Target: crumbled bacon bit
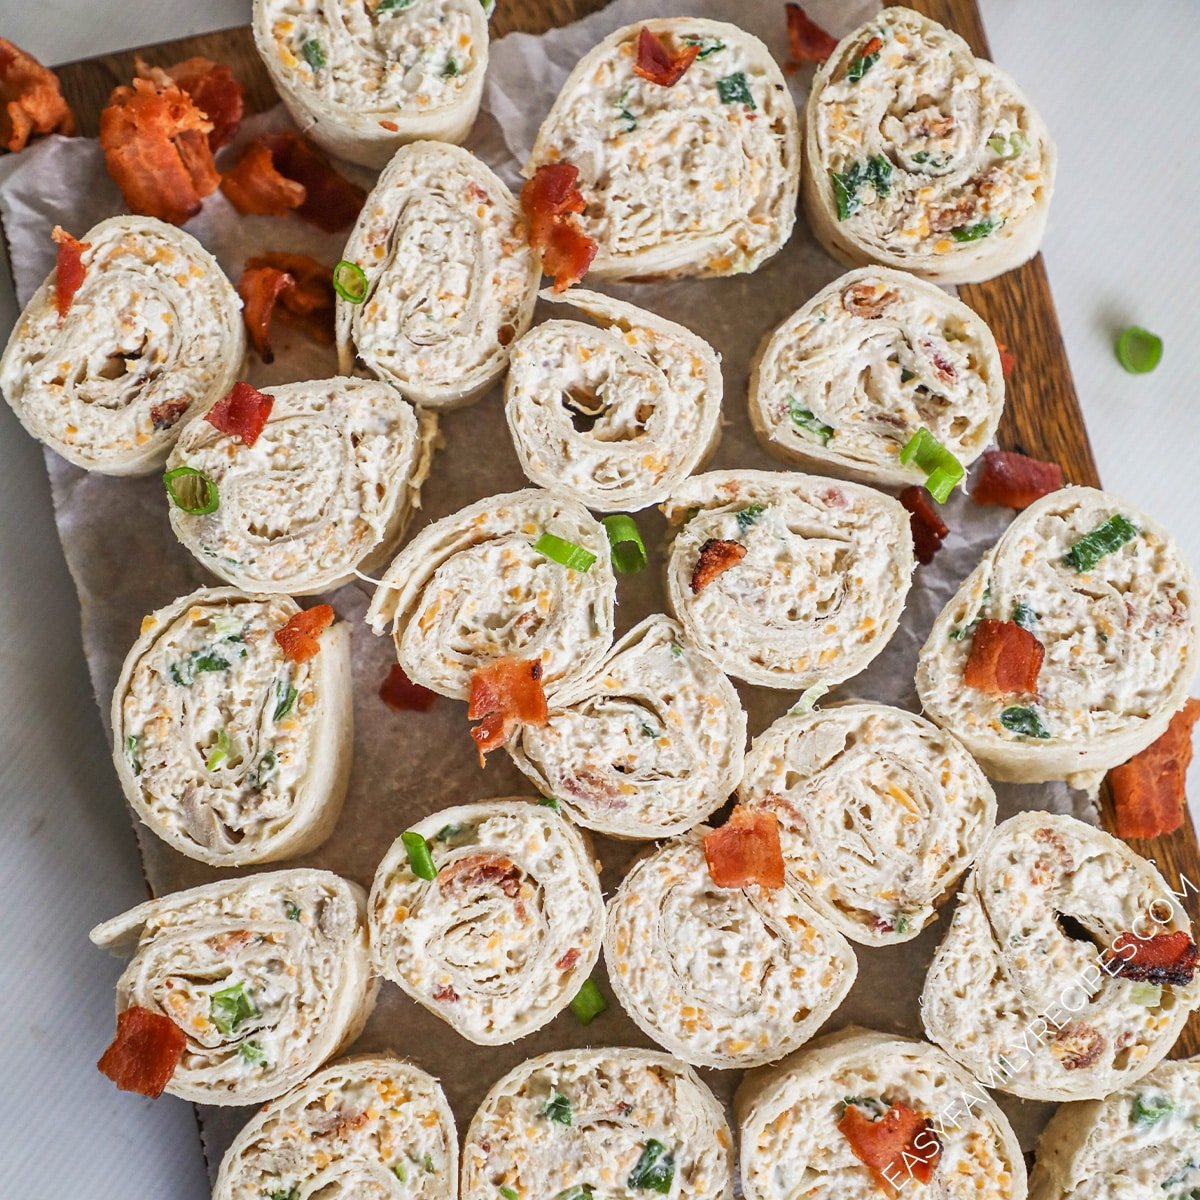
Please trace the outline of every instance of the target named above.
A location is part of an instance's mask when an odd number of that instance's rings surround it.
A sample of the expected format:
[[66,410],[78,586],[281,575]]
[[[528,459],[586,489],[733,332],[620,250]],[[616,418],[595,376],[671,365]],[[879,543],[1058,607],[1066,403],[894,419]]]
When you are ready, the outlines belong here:
[[543,668],[540,660],[521,660],[511,657],[504,657],[477,669],[472,674],[467,718],[481,722],[470,731],[478,748],[481,767],[486,764],[486,755],[506,743],[517,724],[545,725],[548,718],[547,702],[541,682]]
[[773,812],[737,805],[725,825],[704,835],[703,844],[709,873],[716,886],[724,888],[743,888],[755,883],[768,889],[782,887],[784,882],[784,863],[780,844],[778,820]]
[[172,428],[186,412],[190,405],[190,400],[181,398],[152,406],[150,410],[150,417],[153,429],[160,431]]
[[379,690],[379,696],[388,707],[398,711],[428,711],[438,698],[436,693],[410,680],[400,664],[396,663],[391,668],[387,677]]
[[940,1159],[941,1145],[930,1120],[902,1103],[893,1103],[886,1114],[875,1120],[852,1103],[848,1103],[836,1128],[846,1139],[854,1156],[867,1167],[878,1187],[890,1197],[896,1197],[909,1178],[923,1184],[929,1183]]
[[294,662],[308,661],[320,651],[319,636],[333,623],[335,612],[329,604],[321,604],[294,614],[283,627],[275,632],[275,638],[282,649],[285,657]]
[[289,273],[267,266],[245,268],[238,282],[237,290],[243,302],[243,320],[250,342],[265,364],[274,362],[274,353],[270,340],[270,323],[280,298],[296,288],[295,280]]
[[259,141],[249,143],[232,167],[222,173],[220,188],[225,197],[239,213],[272,216],[284,215],[304,202],[306,191],[302,184],[285,177],[277,170],[269,147]]
[[1106,1045],[1103,1035],[1094,1027],[1081,1022],[1073,1022],[1051,1034],[1050,1050],[1066,1070],[1084,1069],[1093,1065],[1100,1059]]
[[90,248],[90,244],[80,242],[57,224],[52,231],[52,238],[57,244],[55,299],[60,321],[65,318],[75,295],[85,279],[85,268],[82,261],[82,252]]
[[521,886],[521,870],[511,859],[494,852],[480,852],[463,857],[442,868],[438,875],[438,888],[443,895],[457,894],[461,895],[495,885],[510,899],[514,899],[519,895]]
[[446,984],[438,987],[432,994],[433,999],[440,1002],[457,1002],[460,998],[451,985]]
[[137,58],[136,63],[138,77],[148,80],[160,87],[173,85],[188,94],[196,106],[213,124],[208,136],[209,148],[214,153],[234,137],[244,116],[244,89],[226,65],[202,56],[196,56],[165,68],[154,67]]
[[964,667],[963,679],[966,686],[994,694],[1036,693],[1038,679],[1045,652],[1044,647],[1034,634],[1015,622],[986,619],[980,621],[973,634],[970,652]]
[[877,36],[873,36],[862,48],[859,53],[861,57],[866,57],[878,53],[882,48],[883,43],[881,38]]
[[824,62],[836,49],[838,41],[810,19],[798,3],[786,3],[787,30],[790,52],[790,58],[785,69],[792,72],[803,64]]
[[1137,982],[1185,987],[1191,984],[1200,958],[1200,951],[1187,932],[1181,931],[1156,934],[1144,939],[1132,933],[1122,934],[1114,943],[1108,969],[1112,973]]
[[97,1063],[98,1069],[121,1089],[156,1098],[161,1095],[181,1061],[187,1042],[185,1032],[168,1017],[140,1006],[132,1006],[118,1014],[116,1036]]
[[903,488],[898,496],[900,502],[910,513],[910,524],[915,554],[919,563],[926,565],[932,562],[950,529],[935,507],[932,497],[924,486],[914,485]]
[[55,73],[42,65],[35,58],[6,39],[0,38],[0,147],[15,152],[22,150],[33,136],[57,133],[72,135],[75,131],[73,116],[61,93],[59,81]]
[[585,232],[576,217],[586,209],[586,203],[577,185],[579,169],[567,162],[542,165],[523,186],[520,199],[522,209],[528,223],[530,245],[541,257],[543,271],[554,278],[553,290],[560,293],[583,278],[595,257],[598,246]]
[[254,445],[265,426],[273,406],[274,398],[257,390],[245,382],[237,381],[225,396],[218,400],[207,412],[204,419],[222,433],[239,439],[242,445],[249,447]]
[[1015,366],[1016,361],[1014,356],[1004,343],[997,342],[997,347],[1001,364],[1002,374],[1003,378],[1007,380],[1010,376]]
[[695,60],[701,49],[699,42],[685,45],[673,52],[651,31],[643,25],[638,35],[634,73],[651,82],[664,87],[674,86],[683,76]]
[[1185,785],[1188,768],[1193,756],[1192,734],[1194,725],[1200,718],[1200,699],[1189,698],[1182,709],[1175,714],[1164,734],[1139,754],[1110,772],[1116,815],[1116,832],[1119,837],[1148,839],[1171,833],[1182,827],[1185,810]]
[[844,309],[853,315],[867,319],[877,319],[900,298],[895,289],[888,289],[881,292],[877,286],[866,282],[859,282],[847,288],[842,295],[842,304]]
[[731,540],[710,538],[703,543],[691,576],[690,587],[693,594],[698,594],[710,583],[724,572],[737,564],[746,556],[747,548],[739,542]]
[[252,345],[265,363],[270,363],[274,356],[270,341],[270,324],[275,315],[316,342],[331,344],[334,336],[335,295],[330,269],[306,255],[281,252],[270,252],[249,258],[237,287],[243,302],[243,320]]
[[982,466],[970,495],[976,503],[1024,509],[1043,496],[1062,488],[1064,483],[1062,468],[1056,463],[1044,462],[1014,451],[988,451],[983,454]]
[[561,971],[567,971],[572,969],[577,963],[581,954],[578,949],[573,947],[561,956],[554,964],[556,968]]
[[957,378],[957,371],[952,361],[947,357],[933,340],[927,338],[921,340],[920,344],[928,354],[933,365],[935,373],[944,383],[953,384]]

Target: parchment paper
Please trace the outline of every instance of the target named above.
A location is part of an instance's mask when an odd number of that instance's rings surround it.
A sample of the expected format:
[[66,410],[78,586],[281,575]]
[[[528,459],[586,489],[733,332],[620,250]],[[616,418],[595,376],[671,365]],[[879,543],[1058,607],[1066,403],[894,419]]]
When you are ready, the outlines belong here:
[[[419,816],[450,805],[532,790],[503,753],[479,769],[462,704],[442,699],[430,713],[393,713],[376,696],[394,658],[390,638],[375,638],[362,622],[370,587],[359,582],[326,597],[354,628],[355,762],[344,814],[332,838],[313,855],[263,868],[308,865],[330,869],[369,888],[376,866],[393,840]],[[57,525],[81,604],[84,648],[105,728],[112,688],[144,614],[199,586],[217,584],[172,536],[160,477],[131,480],[89,475],[47,451]],[[712,468],[782,468],[755,443],[745,408],[749,362],[763,336],[842,270],[818,248],[801,219],[787,248],[753,275],[605,289],[690,327],[721,352],[724,377],[724,433]],[[505,1048],[475,1048],[389,983],[354,1051],[393,1049],[442,1079],[462,1132],[489,1086],[516,1063],[547,1050],[586,1044],[653,1045],[622,1013],[601,978],[611,1007],[585,1030],[567,1011],[539,1032]],[[51,227],[58,222],[77,235],[123,207],[94,140],[51,138],[5,163],[0,180],[0,207],[20,301],[23,305],[54,264]],[[515,188],[538,127],[574,62],[610,31],[647,15],[644,0],[619,0],[588,19],[539,37],[515,33],[493,44],[482,113],[468,145]],[[873,665],[827,698],[860,697],[919,709],[913,683],[916,655],[938,611],[1011,519],[1008,510],[975,506],[960,493],[944,509],[952,531],[933,565],[918,569],[899,632]],[[484,496],[526,486],[503,419],[499,386],[478,405],[442,417],[444,440],[411,532]],[[916,941],[882,950],[858,947],[859,979],[829,1027],[854,1023],[921,1037],[917,1001],[927,965],[953,911],[947,903],[939,919]],[[340,258],[345,235],[325,235],[296,218],[240,217],[217,192],[186,228],[212,251],[235,282],[246,256],[269,249],[296,250],[331,264]],[[655,15],[690,15],[732,20],[763,39],[781,64],[788,57],[782,4],[729,0],[654,4]],[[644,573],[619,579],[618,637],[650,612],[662,610],[663,520],[654,510],[638,517],[652,562]],[[276,324],[274,365],[251,358],[248,379],[257,386],[336,374],[333,354]],[[155,895],[212,881],[221,874],[176,853],[134,822],[146,872]],[[1001,819],[1023,808],[1050,809],[1096,820],[1088,800],[1061,785],[1023,786],[997,784]],[[248,1114],[246,1110],[202,1107],[200,1119],[211,1173]],[[880,7],[871,0],[807,0],[809,14],[839,37]],[[795,702],[795,695],[739,685],[753,737]],[[606,895],[612,893],[638,846],[596,837]],[[1050,1111],[1049,1106],[1000,1097],[1027,1150]],[[279,108],[247,122],[228,155],[264,128],[288,124]],[[740,1072],[701,1072],[722,1100],[729,1101]],[[97,788],[96,803],[122,803],[114,774]],[[798,106],[806,93],[812,69],[788,77]]]

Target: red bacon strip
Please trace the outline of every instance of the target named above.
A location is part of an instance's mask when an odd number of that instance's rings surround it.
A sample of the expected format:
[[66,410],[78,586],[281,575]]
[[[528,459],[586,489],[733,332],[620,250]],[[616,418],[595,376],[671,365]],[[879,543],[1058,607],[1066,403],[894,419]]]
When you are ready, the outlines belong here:
[[1004,343],[997,342],[997,347],[999,354],[1001,365],[1003,378],[1007,380],[1010,376],[1016,364],[1015,356],[1010,352]]
[[1192,734],[1194,725],[1200,718],[1200,700],[1189,698],[1182,709],[1174,716],[1164,734],[1139,754],[1110,772],[1116,813],[1116,833],[1122,839],[1137,838],[1148,839],[1171,833],[1182,827],[1185,808],[1185,784],[1187,772],[1193,756]]
[[970,652],[964,668],[964,681],[967,686],[993,694],[1036,693],[1038,679],[1045,652],[1044,646],[1031,632],[1015,622],[986,619],[980,621],[974,632]]
[[739,542],[725,539],[708,539],[702,545],[691,576],[690,585],[693,594],[698,594],[710,583],[720,575],[741,561],[746,556],[747,548]]
[[254,445],[266,424],[274,403],[274,398],[259,391],[244,382],[238,380],[227,394],[215,403],[205,415],[205,419],[222,433],[239,438],[242,445],[249,447]]
[[267,266],[245,268],[236,288],[243,302],[243,322],[251,344],[265,364],[274,362],[274,353],[270,340],[270,324],[278,302],[282,296],[296,288],[295,280],[289,273]]
[[1186,987],[1192,982],[1200,956],[1200,951],[1187,932],[1181,931],[1156,934],[1148,938],[1141,938],[1132,933],[1122,934],[1112,946],[1113,957],[1108,960],[1107,968],[1112,973],[1137,982]]
[[695,60],[701,48],[699,43],[687,44],[673,52],[651,31],[643,26],[639,31],[635,63],[633,69],[635,74],[662,87],[673,87],[683,76]]
[[73,300],[85,277],[85,268],[82,261],[82,252],[90,248],[90,244],[80,242],[60,226],[55,225],[51,236],[57,244],[55,299],[60,321],[65,318]]
[[133,1006],[118,1014],[116,1036],[97,1063],[98,1069],[123,1090],[135,1092],[153,1098],[160,1096],[181,1061],[187,1041],[184,1031],[166,1016],[139,1006]]
[[438,698],[436,693],[410,680],[398,662],[392,666],[387,677],[379,690],[379,696],[388,707],[398,711],[428,711]]
[[15,152],[22,150],[33,136],[57,133],[72,135],[76,131],[73,116],[61,93],[58,77],[33,57],[6,39],[0,38],[0,147]]
[[521,206],[528,223],[530,245],[541,257],[543,271],[554,278],[553,291],[562,292],[585,276],[597,252],[597,244],[585,233],[576,216],[585,210],[586,203],[577,185],[578,168],[568,163],[542,165],[521,189]]
[[137,58],[137,76],[162,87],[173,85],[188,94],[197,108],[208,118],[213,126],[208,136],[209,148],[214,153],[234,137],[244,116],[244,89],[226,65],[202,56],[195,56],[166,68],[154,67]]
[[282,175],[275,166],[271,150],[261,140],[248,144],[233,167],[222,173],[220,190],[239,213],[251,215],[281,216],[304,203],[306,191],[303,185]]
[[793,71],[805,63],[820,63],[825,61],[837,47],[838,41],[810,19],[798,3],[786,3],[787,30],[790,52],[790,59],[786,66],[787,71]]
[[438,887],[442,894],[464,896],[471,892],[496,886],[508,898],[515,899],[521,891],[521,869],[509,858],[498,853],[487,851],[461,857],[440,871],[438,877]]
[[481,766],[486,766],[486,755],[505,744],[517,724],[545,725],[548,718],[547,702],[541,682],[543,670],[541,660],[521,660],[506,656],[472,672],[468,711],[468,719],[481,722],[470,731],[477,745]]
[[716,886],[724,888],[743,888],[753,884],[772,889],[782,887],[784,882],[784,864],[779,837],[778,820],[774,812],[747,808],[737,805],[725,825],[706,834],[703,843],[709,873]]
[[335,613],[329,604],[321,604],[295,614],[282,628],[276,631],[274,635],[286,658],[294,662],[303,662],[312,658],[320,651],[319,637],[333,622]]
[[315,341],[331,345],[334,335],[335,295],[329,268],[306,255],[281,252],[270,252],[248,259],[237,287],[243,302],[243,320],[252,345],[266,364],[272,362],[274,357],[270,342],[271,319],[276,315],[287,324],[296,328]]
[[983,456],[983,464],[970,496],[976,503],[1024,509],[1041,497],[1061,488],[1064,483],[1062,468],[1058,464],[1041,461],[1013,451],[986,451]]
[[886,1114],[875,1121],[854,1104],[848,1104],[837,1127],[849,1144],[851,1151],[869,1170],[878,1187],[890,1197],[897,1197],[910,1178],[921,1184],[929,1184],[940,1158],[941,1146],[930,1121],[902,1103],[893,1103]]
[[898,497],[899,501],[910,513],[910,524],[916,557],[921,564],[929,565],[941,546],[950,529],[934,506],[933,498],[924,486],[914,485],[903,488]]

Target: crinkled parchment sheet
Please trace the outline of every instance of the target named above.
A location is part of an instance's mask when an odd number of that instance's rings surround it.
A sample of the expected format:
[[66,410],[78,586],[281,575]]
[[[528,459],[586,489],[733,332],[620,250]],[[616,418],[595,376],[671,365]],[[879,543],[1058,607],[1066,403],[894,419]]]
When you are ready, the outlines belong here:
[[[394,838],[420,816],[449,805],[532,791],[504,754],[493,754],[485,771],[478,766],[462,704],[442,699],[429,713],[394,713],[381,704],[376,692],[394,660],[390,638],[375,638],[362,622],[370,585],[355,583],[327,597],[354,630],[355,760],[346,807],[334,836],[315,854],[262,869],[304,865],[328,868],[369,888],[376,866]],[[102,718],[107,725],[111,691],[144,614],[199,586],[217,584],[172,536],[160,478],[119,479],[87,474],[46,451],[58,530],[81,603],[84,646]],[[721,352],[725,384],[723,437],[712,467],[781,468],[758,448],[745,411],[749,362],[763,336],[840,272],[799,221],[787,247],[756,273],[725,279],[611,287],[611,292],[688,326]],[[585,1029],[566,1011],[543,1030],[507,1047],[475,1047],[387,983],[355,1051],[393,1049],[442,1079],[462,1132],[489,1086],[518,1062],[551,1049],[590,1044],[652,1045],[615,1004]],[[540,123],[572,65],[606,34],[647,14],[642,0],[620,0],[584,21],[537,37],[515,33],[493,44],[482,113],[468,145],[514,188]],[[52,226],[57,222],[77,234],[123,209],[94,140],[52,138],[3,163],[0,206],[21,304],[53,266]],[[837,692],[917,709],[913,678],[917,653],[938,611],[1010,519],[1007,510],[977,507],[958,493],[945,509],[952,531],[934,564],[918,570],[899,632],[872,666]],[[499,386],[477,405],[442,417],[445,446],[437,455],[414,530],[485,496],[526,486],[507,432]],[[917,941],[885,949],[856,948],[861,969],[855,987],[829,1023],[836,1028],[851,1022],[919,1037],[918,998],[927,964],[950,916],[948,903],[939,919]],[[212,251],[235,282],[246,256],[269,249],[295,249],[330,264],[340,258],[343,235],[325,235],[295,218],[238,217],[218,191],[186,228]],[[779,63],[788,59],[782,2],[672,1],[655,5],[656,13],[731,19],[764,40]],[[618,636],[652,611],[662,610],[663,520],[655,510],[638,517],[652,562],[643,574],[619,579]],[[250,359],[249,381],[257,386],[336,374],[334,355],[279,326],[273,366]],[[212,881],[219,872],[181,856],[137,825],[136,830],[148,881],[157,895]],[[1091,814],[1085,800],[1062,787],[998,785],[1002,818],[1024,807]],[[211,1172],[248,1114],[245,1110],[202,1107],[201,1123]],[[869,0],[807,0],[806,9],[832,33],[844,35],[879,6]],[[755,735],[793,704],[795,695],[738,685]],[[596,837],[605,893],[613,892],[637,846]],[[1049,1107],[1002,1098],[1028,1149]],[[729,1100],[740,1073],[704,1070],[704,1078],[723,1100]],[[238,142],[288,120],[279,108],[246,123]],[[798,105],[802,104],[811,75],[808,69],[788,77]],[[96,795],[96,803],[122,803],[115,776]]]

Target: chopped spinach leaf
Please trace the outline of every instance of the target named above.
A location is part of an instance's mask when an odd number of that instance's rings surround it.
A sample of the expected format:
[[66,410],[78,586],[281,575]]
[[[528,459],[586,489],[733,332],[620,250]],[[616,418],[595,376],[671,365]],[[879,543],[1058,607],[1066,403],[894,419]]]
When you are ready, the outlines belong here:
[[757,108],[751,92],[747,78],[744,72],[739,71],[717,81],[717,88],[721,101],[726,104],[743,104],[752,110]]
[[765,505],[758,503],[747,506],[736,513],[736,519],[739,529],[744,532],[754,524],[765,510]]
[[1134,1099],[1131,1111],[1131,1123],[1143,1127],[1155,1124],[1175,1111],[1176,1106],[1171,1100],[1164,1096],[1158,1096],[1150,1097],[1140,1094]]
[[1000,722],[1007,730],[1020,736],[1048,739],[1051,735],[1042,722],[1036,710],[1031,707],[1011,706],[1004,709],[1000,715]]
[[320,42],[313,38],[305,40],[301,47],[301,53],[303,57],[313,70],[317,71],[325,67],[327,62],[325,51]]
[[639,1158],[627,1180],[627,1185],[630,1189],[641,1190],[651,1190],[665,1195],[670,1193],[675,1171],[675,1162],[674,1155],[667,1151],[666,1145],[655,1139],[651,1139],[646,1142]]
[[239,1054],[246,1063],[251,1065],[265,1062],[265,1053],[257,1042],[249,1040],[242,1042],[239,1046]]
[[883,154],[875,154],[864,162],[856,161],[843,173],[831,172],[839,220],[846,220],[857,211],[862,203],[858,190],[865,184],[871,184],[877,198],[889,195],[891,188],[892,164]]
[[297,689],[287,680],[278,680],[275,687],[275,695],[276,703],[273,713],[273,721],[278,723],[292,711],[298,695]]
[[127,735],[125,739],[125,749],[134,776],[142,774],[142,765],[140,757],[140,738],[134,735]]
[[169,673],[172,681],[181,686],[190,686],[194,681],[198,673],[227,670],[231,663],[211,648],[192,652],[183,659],[169,667]]
[[268,750],[260,759],[258,765],[250,774],[247,781],[250,787],[256,790],[262,790],[266,784],[275,778],[279,772],[278,756],[274,750]]
[[228,1035],[234,1033],[240,1024],[247,1020],[261,1015],[244,983],[240,981],[229,987],[212,993],[210,1000],[210,1018],[221,1034]]
[[684,36],[683,43],[690,45],[697,45],[701,47],[697,56],[698,59],[704,59],[724,49],[724,43],[716,39],[710,40],[695,36]]
[[989,218],[970,225],[957,227],[951,230],[951,236],[956,242],[965,243],[980,240],[988,236],[1003,223]]
[[541,1115],[546,1117],[551,1121],[569,1127],[573,1122],[572,1105],[568,1098],[557,1092],[553,1092],[541,1110]]
[[858,82],[878,62],[880,54],[876,52],[871,54],[858,56],[851,61],[846,77],[849,82]]
[[1013,622],[1025,629],[1031,631],[1036,627],[1037,615],[1031,608],[1022,602],[1018,601],[1014,604],[1011,618]]
[[825,445],[834,432],[834,428],[820,421],[811,410],[804,407],[795,396],[789,394],[787,400],[789,416],[794,425],[815,435]]

